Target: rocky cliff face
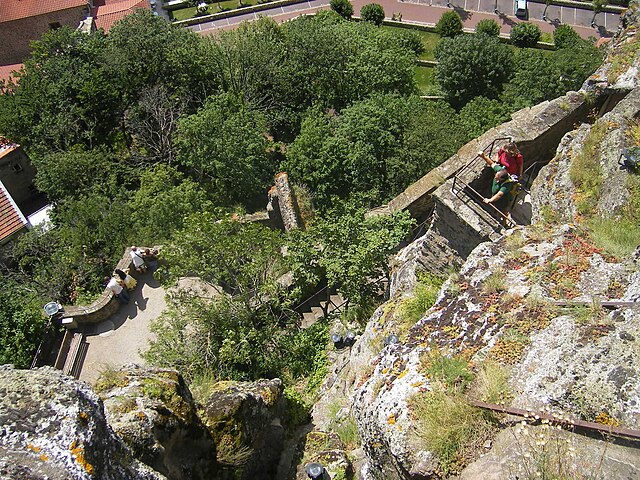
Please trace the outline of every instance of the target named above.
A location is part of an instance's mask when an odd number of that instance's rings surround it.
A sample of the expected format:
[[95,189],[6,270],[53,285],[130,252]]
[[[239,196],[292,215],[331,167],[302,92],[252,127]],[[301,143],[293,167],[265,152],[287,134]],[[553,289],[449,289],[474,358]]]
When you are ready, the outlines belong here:
[[45,479],[131,479],[158,480],[166,478],[135,459],[121,439],[113,431],[107,422],[101,400],[87,385],[80,383],[56,370],[46,367],[35,370],[15,370],[9,366],[2,366],[0,370],[0,478],[28,480]]
[[[612,42],[609,59],[579,93],[587,96],[594,88],[610,92],[618,105],[594,123],[578,125],[562,139],[554,160],[541,171],[532,189],[533,225],[511,231],[495,242],[480,244],[467,258],[459,274],[447,280],[432,308],[407,331],[398,314],[405,297],[411,297],[427,254],[428,242],[419,240],[398,254],[391,300],[376,311],[345,365],[338,394],[350,392],[351,412],[356,421],[367,461],[360,475],[368,479],[416,479],[449,477],[455,473],[466,479],[534,478],[554,472],[564,478],[578,478],[589,470],[591,478],[623,479],[640,478],[640,450],[637,443],[596,436],[595,440],[572,427],[537,422],[534,413],[531,419],[496,415],[486,421],[472,446],[459,442],[454,456],[432,440],[424,417],[434,405],[440,409],[442,424],[462,424],[461,416],[486,415],[459,409],[451,418],[446,416],[459,398],[485,400],[535,412],[552,411],[557,416],[640,430],[640,308],[623,306],[603,310],[599,301],[637,302],[640,298],[640,270],[637,255],[616,255],[597,248],[583,219],[585,208],[597,219],[618,219],[628,208],[638,208],[630,190],[634,174],[618,167],[621,149],[640,144],[640,105],[637,12],[634,6],[625,20],[627,28]],[[598,185],[576,188],[576,162],[585,156],[593,158]],[[496,367],[506,377],[498,395],[486,396],[487,369]],[[444,385],[450,372],[438,372],[438,368],[468,368],[450,385]],[[399,334],[400,343],[385,346],[382,340],[391,333]],[[359,357],[372,358],[371,366],[362,365]],[[600,194],[591,196],[583,190],[594,187]],[[450,434],[450,429],[442,428],[440,438]],[[561,467],[549,466],[550,459]],[[464,389],[459,384],[470,382]]]

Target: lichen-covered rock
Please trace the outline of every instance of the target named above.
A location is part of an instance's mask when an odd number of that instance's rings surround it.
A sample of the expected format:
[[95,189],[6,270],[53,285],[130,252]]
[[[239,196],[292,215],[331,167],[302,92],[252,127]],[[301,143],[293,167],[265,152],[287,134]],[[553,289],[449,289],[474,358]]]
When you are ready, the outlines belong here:
[[203,408],[202,419],[211,432],[216,442],[218,460],[223,470],[223,478],[268,480],[274,478],[284,443],[284,428],[282,423],[285,413],[286,404],[283,394],[283,386],[281,380],[273,379],[250,382],[221,382],[215,385],[211,394]]
[[164,369],[142,368],[135,365],[126,365],[122,369],[105,373],[96,384],[103,399],[109,423],[132,450],[137,458],[172,480],[208,480],[214,478],[217,472],[216,451],[215,444],[211,435],[198,416],[191,394],[182,377],[174,370]]
[[295,476],[295,480],[309,480],[305,470],[306,466],[311,463],[318,463],[323,466],[330,479],[343,480],[350,480],[354,478],[354,472],[352,464],[339,437],[334,433],[317,430],[313,430],[307,434],[301,442],[299,449],[303,453],[302,457],[304,461],[299,464]]
[[0,367],[0,478],[20,480],[60,480],[64,479],[121,480],[158,480],[166,478],[135,459],[130,451],[107,424],[101,400],[86,384],[77,381],[48,366],[35,370],[17,370],[7,365]]

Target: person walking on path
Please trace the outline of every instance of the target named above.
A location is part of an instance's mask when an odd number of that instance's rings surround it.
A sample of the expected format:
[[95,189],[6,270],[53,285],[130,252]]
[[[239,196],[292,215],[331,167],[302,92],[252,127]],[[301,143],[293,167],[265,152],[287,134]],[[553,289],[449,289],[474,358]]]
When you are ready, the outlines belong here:
[[124,304],[129,304],[130,298],[125,288],[122,287],[114,277],[105,277],[106,288],[112,291],[115,296]]

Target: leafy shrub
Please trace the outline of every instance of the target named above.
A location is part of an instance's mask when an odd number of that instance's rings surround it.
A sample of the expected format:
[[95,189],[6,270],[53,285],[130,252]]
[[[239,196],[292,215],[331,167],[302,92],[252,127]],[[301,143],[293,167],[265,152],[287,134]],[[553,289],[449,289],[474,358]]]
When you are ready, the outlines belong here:
[[383,7],[380,5],[375,3],[371,3],[363,6],[360,11],[360,15],[363,20],[372,23],[376,25],[381,25],[385,17],[385,13]]
[[569,48],[573,46],[581,41],[581,37],[579,35],[570,25],[563,24],[558,26],[555,30],[553,34],[554,43],[556,48],[560,49],[565,48]]
[[350,19],[353,14],[353,7],[352,3],[348,0],[330,0],[330,8],[337,13],[342,17],[346,19]]
[[456,107],[461,107],[477,96],[483,96],[489,98],[496,98],[502,89],[503,84],[510,78],[513,67],[513,54],[509,46],[501,43],[497,38],[484,35],[461,35],[454,38],[443,38],[438,44],[435,51],[435,57],[438,62],[436,69],[436,77],[438,84],[451,104]]
[[498,24],[495,20],[491,19],[484,19],[479,21],[477,25],[475,30],[476,34],[483,34],[491,36],[496,37],[500,34],[500,28]]
[[512,29],[510,36],[513,45],[523,48],[528,47],[535,47],[541,36],[541,30],[537,25],[527,22],[517,23]]
[[462,34],[463,32],[463,25],[460,16],[454,11],[448,11],[443,14],[439,20],[436,25],[436,31],[440,36],[452,38]]
[[417,55],[422,54],[425,50],[424,45],[420,36],[416,31],[412,30],[402,30],[398,35],[398,40],[401,45],[406,48],[412,51]]

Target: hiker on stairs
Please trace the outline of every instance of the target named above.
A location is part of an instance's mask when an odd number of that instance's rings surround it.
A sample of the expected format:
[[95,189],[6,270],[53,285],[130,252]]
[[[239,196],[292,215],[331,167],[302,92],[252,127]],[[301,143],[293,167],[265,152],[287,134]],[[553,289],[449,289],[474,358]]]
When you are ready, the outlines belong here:
[[513,180],[505,167],[493,161],[483,152],[479,152],[478,156],[485,160],[488,166],[492,168],[495,173],[492,182],[491,190],[492,196],[489,198],[483,198],[483,202],[487,204],[491,204],[501,211],[504,215],[508,217],[513,198],[512,193],[514,186],[517,182]]

